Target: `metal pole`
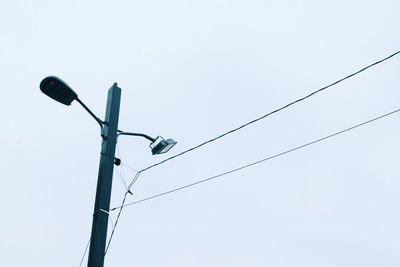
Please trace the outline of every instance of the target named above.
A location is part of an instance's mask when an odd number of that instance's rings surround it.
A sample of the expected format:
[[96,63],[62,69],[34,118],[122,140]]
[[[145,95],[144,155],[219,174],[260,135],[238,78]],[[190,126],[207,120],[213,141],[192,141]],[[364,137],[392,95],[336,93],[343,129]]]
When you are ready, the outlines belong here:
[[114,163],[117,134],[119,113],[120,106],[121,90],[115,82],[114,85],[109,89],[108,94],[106,113],[102,137],[102,145],[96,194],[93,218],[92,228],[88,261],[88,267],[104,267],[104,262],[105,250],[107,235],[108,220],[112,185],[112,179]]

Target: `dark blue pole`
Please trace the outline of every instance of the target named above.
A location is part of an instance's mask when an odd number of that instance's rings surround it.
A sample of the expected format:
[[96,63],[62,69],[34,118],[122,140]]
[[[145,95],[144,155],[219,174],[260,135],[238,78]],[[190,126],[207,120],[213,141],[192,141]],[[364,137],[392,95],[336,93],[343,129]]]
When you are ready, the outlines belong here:
[[119,112],[120,106],[121,90],[116,83],[109,89],[104,126],[102,136],[102,144],[99,169],[97,186],[94,210],[88,262],[88,267],[103,267],[104,263],[105,249],[106,245],[109,210],[112,185],[112,181],[116,144],[118,125]]

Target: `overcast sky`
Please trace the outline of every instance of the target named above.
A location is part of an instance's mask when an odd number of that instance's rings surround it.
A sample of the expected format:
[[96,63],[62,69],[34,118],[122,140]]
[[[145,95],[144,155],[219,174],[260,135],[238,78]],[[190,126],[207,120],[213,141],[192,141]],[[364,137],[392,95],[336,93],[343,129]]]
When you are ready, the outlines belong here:
[[[97,123],[76,103],[66,107],[40,93],[39,83],[47,75],[57,75],[68,83],[99,117],[104,118],[107,91],[115,81],[123,89],[119,129],[176,139],[179,143],[166,155],[152,156],[146,139],[123,137],[118,142],[119,157],[134,170],[141,169],[267,113],[357,70],[400,49],[400,2],[394,0],[364,1],[288,1],[238,1],[216,0],[192,1],[49,1],[1,1],[0,7],[1,147],[0,199],[3,213],[0,223],[0,266],[77,267],[90,236],[101,140]],[[400,266],[400,182],[399,157],[400,115],[396,114],[345,134],[204,184],[125,208],[106,258],[106,266],[174,267],[313,266]],[[133,188],[134,195],[127,198],[129,202],[169,190],[261,159],[400,108],[399,66],[400,60],[398,56],[311,98],[204,147],[143,173]],[[119,206],[125,190],[123,180],[130,181],[136,172],[122,165],[114,175],[111,207]]]

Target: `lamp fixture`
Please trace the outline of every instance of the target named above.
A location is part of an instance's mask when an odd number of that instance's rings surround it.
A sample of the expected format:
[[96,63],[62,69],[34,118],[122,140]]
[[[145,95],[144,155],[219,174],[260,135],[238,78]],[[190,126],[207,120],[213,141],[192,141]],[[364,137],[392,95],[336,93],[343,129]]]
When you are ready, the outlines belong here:
[[171,139],[164,139],[160,136],[158,136],[150,145],[151,150],[153,155],[166,153],[167,152],[177,143],[175,140]]
[[65,105],[69,105],[73,102],[71,101],[78,99],[78,95],[63,81],[57,77],[53,76],[49,76],[42,80],[40,84],[40,90],[45,94],[51,98]]

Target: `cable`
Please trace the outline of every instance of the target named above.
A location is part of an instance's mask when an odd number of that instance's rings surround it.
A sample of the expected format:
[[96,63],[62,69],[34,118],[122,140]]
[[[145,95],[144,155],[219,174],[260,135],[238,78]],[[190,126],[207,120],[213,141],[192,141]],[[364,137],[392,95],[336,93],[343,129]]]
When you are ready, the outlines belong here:
[[227,135],[237,131],[269,116],[293,105],[297,103],[305,100],[318,93],[327,89],[352,77],[399,54],[400,50],[363,68],[334,82],[311,93],[305,96],[287,104],[264,115],[231,130],[197,145],[184,151],[159,162],[149,166],[137,172],[137,173],[130,184],[127,191],[124,196],[121,206],[109,210],[111,211],[119,209],[119,211],[116,222],[113,228],[105,253],[107,253],[110,244],[123,208],[123,207],[135,204],[168,194],[217,178],[240,170],[283,155],[332,137],[376,120],[387,116],[399,111],[400,109],[368,121],[336,133],[292,149],[244,166],[235,169],[221,174],[216,175],[206,179],[190,184],[156,195],[150,197],[126,204],[124,204],[128,193],[132,194],[130,191],[131,186],[135,183],[138,177],[141,173],[187,153],[219,139]]
[[[121,166],[121,171],[120,172],[119,168],[115,168],[114,168],[124,185],[126,191],[128,189],[127,184],[124,178],[122,177],[126,176],[124,174],[123,168],[123,164],[122,167],[119,163],[119,166],[117,164],[117,167],[118,167]],[[121,157],[121,154],[119,149],[118,142],[116,145],[116,150],[117,156],[120,160]]]
[[121,165],[123,165],[131,170],[135,172],[139,172],[139,171],[133,168],[122,161],[121,160]]
[[91,238],[89,238],[89,240],[87,244],[83,255],[80,262],[79,267],[81,267],[86,254],[90,244]]
[[[119,173],[121,179],[124,183],[126,191],[123,198],[121,206],[123,206],[126,200],[128,193],[132,195],[131,188],[140,176],[140,172],[137,171],[128,165],[121,162],[122,166],[126,166],[127,167],[133,171],[137,172],[136,173],[134,177],[130,183],[128,187],[124,178],[123,177],[124,175],[122,167],[121,172],[118,172],[118,175]],[[117,218],[114,225],[114,223],[113,222],[113,227],[111,233],[105,252],[105,256],[106,255],[110,245],[121,214],[122,210],[122,208],[121,208],[118,213]],[[120,153],[118,145],[117,146],[117,151],[120,156]],[[111,216],[109,213],[109,217],[111,218]]]
[[[90,244],[91,238],[89,238],[88,244],[87,244],[84,252],[80,262],[79,267],[81,267],[82,264],[88,249]],[[108,211],[101,209],[99,211],[103,212],[107,214],[108,214],[109,221],[110,221],[113,228],[115,227],[115,223],[114,225],[111,214]]]
[[113,228],[115,225],[112,218],[111,214],[108,212],[107,212],[109,216],[108,216],[112,226]]
[[[121,161],[120,163],[121,165],[126,167],[133,171],[133,172],[137,173],[139,171],[137,170],[125,163],[126,162]],[[120,158],[122,158],[122,154],[120,152],[119,147],[117,142],[116,147],[119,159]],[[124,170],[125,169],[121,168],[121,172],[124,177],[125,175]]]
[[168,158],[159,162],[149,166],[139,171],[143,172],[166,162],[203,146],[207,144],[215,141],[227,135],[237,131],[247,126],[265,118],[271,115],[289,107],[308,98],[337,84],[358,74],[366,70],[387,60],[395,56],[400,53],[400,51],[398,51],[386,57],[367,66],[353,73],[330,84],[315,91],[284,106],[274,110],[262,116],[233,129],[218,136],[214,138],[208,140],[202,143],[184,151]]
[[[125,163],[126,162],[121,161],[121,165],[122,165],[137,173],[139,171],[137,170]],[[120,151],[118,143],[116,144],[116,148],[118,155],[119,158],[122,158],[122,155]],[[125,177],[124,170],[122,167],[121,173],[122,171],[122,175],[124,175]]]
[[[113,228],[108,242],[107,245],[105,252],[105,256],[107,253],[112,240],[113,236],[115,232],[116,226],[119,220],[123,207],[123,206],[122,204],[118,214],[116,221],[116,223]],[[126,199],[128,192],[125,192],[125,193],[122,203],[124,203]]]
[[137,180],[138,179],[140,174],[141,174],[141,172],[137,172],[137,173],[131,182],[128,187],[128,193],[129,193],[131,188]]
[[[105,252],[105,256],[107,253],[110,245],[118,223],[123,207],[127,197],[128,193],[131,193],[131,188],[133,185],[137,180],[140,175],[140,172],[137,172],[134,178],[128,188],[124,195],[124,196],[121,207],[119,210],[115,224],[114,223],[113,227]],[[110,211],[114,210],[116,209],[112,209]]]
[[[113,228],[105,251],[105,255],[106,255],[110,245],[118,223],[122,210],[123,207],[126,200],[128,193],[132,195],[131,188],[140,176],[141,172],[137,172],[136,174],[127,188],[123,198],[120,210],[119,210],[115,224],[113,224]],[[109,210],[112,211],[116,209],[114,209]],[[132,167],[131,169],[133,170]]]
[[179,187],[171,190],[142,199],[126,204],[111,209],[110,211],[117,209],[121,209],[124,207],[140,203],[169,194],[200,184],[238,171],[261,163],[284,155],[306,147],[325,140],[344,133],[365,125],[373,122],[393,114],[399,112],[399,109],[393,111],[374,118],[356,125],[323,137],[307,143],[288,150],[282,152],[268,157],[252,163],[224,172],[199,181]]
[[117,169],[119,168],[115,168],[115,170],[123,183],[123,184],[125,188],[126,191],[128,188],[127,184],[125,180],[122,175],[122,173]]

